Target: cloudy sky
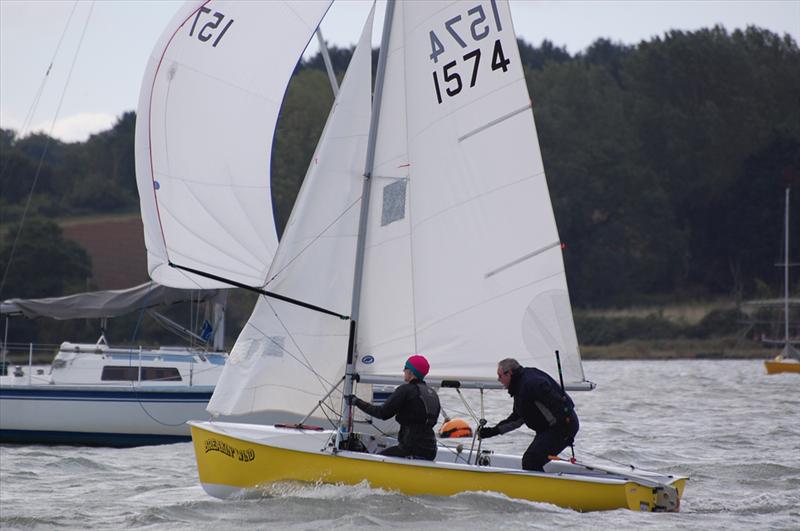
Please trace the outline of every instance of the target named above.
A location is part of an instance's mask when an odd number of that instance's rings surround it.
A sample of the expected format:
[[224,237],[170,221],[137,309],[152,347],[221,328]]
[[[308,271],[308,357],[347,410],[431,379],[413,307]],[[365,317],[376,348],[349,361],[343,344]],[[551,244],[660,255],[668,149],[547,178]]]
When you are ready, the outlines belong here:
[[[83,141],[92,133],[109,128],[123,112],[135,109],[145,64],[156,40],[182,2],[169,0],[98,0],[94,1],[0,0],[0,127],[14,129],[19,132],[44,131],[65,141]],[[672,29],[691,30],[721,24],[729,30],[756,25],[800,40],[800,0],[510,0],[515,29],[519,36],[536,45],[547,39],[575,54],[601,37],[633,45]],[[325,39],[339,47],[355,43],[371,2],[339,0],[321,26]],[[376,29],[372,42],[377,45],[380,32]],[[385,3],[379,1],[377,23]],[[45,75],[51,62],[50,75]]]

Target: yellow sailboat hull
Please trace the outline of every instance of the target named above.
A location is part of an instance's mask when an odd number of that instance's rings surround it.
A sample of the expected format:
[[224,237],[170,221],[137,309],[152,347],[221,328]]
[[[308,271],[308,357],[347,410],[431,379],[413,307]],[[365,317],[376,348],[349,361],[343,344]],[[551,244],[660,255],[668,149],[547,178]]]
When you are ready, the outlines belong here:
[[765,365],[767,374],[787,373],[800,373],[800,362],[779,358],[765,361]]
[[[467,491],[492,491],[516,498],[552,504],[581,511],[612,510],[621,508],[649,511],[657,509],[660,490],[630,481],[612,481],[593,478],[582,479],[560,474],[532,473],[494,468],[435,463],[344,452],[298,450],[278,447],[224,434],[220,431],[205,429],[201,423],[193,423],[191,428],[200,481],[210,494],[255,488],[279,481],[290,481],[356,484],[366,480],[373,487],[397,491],[410,495],[436,495],[447,496]],[[681,497],[686,478],[677,478],[672,484]]]

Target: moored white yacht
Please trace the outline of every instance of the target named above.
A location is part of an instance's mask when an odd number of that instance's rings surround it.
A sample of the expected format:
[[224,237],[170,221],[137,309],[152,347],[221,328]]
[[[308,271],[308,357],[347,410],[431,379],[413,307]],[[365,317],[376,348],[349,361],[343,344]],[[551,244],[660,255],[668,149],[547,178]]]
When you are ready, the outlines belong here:
[[[63,342],[50,365],[34,365],[32,344],[28,364],[11,364],[6,361],[6,344],[0,365],[0,443],[73,444],[122,447],[190,441],[190,431],[186,421],[210,419],[207,406],[228,356],[222,349],[222,338],[220,333],[215,339],[216,347],[209,347],[197,337],[199,347],[129,347],[109,346],[103,335],[95,344]],[[197,298],[199,292],[169,288],[150,282],[130,289],[87,293],[48,299],[4,301],[0,310],[4,316],[23,315],[30,317],[75,318],[110,318],[143,308]],[[232,415],[224,419],[243,422],[300,422],[302,418],[275,411],[249,415]],[[202,291],[201,299],[219,303],[219,290]],[[315,418],[305,421],[320,424],[325,419]],[[214,328],[221,329],[221,319],[216,319]]]

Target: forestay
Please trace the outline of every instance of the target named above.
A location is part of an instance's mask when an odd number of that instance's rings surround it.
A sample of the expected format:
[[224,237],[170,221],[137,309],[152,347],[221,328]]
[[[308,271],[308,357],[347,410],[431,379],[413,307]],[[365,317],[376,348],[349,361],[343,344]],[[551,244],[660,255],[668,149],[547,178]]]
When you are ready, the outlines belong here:
[[[372,12],[370,14],[326,124],[269,272],[268,290],[347,315],[350,311],[361,186],[371,109],[371,54]],[[303,415],[308,414],[343,375],[348,342],[349,321],[262,296],[233,349],[208,408],[212,414],[237,414],[265,410],[281,410]],[[339,407],[341,394],[337,393],[328,399],[330,407]]]
[[409,353],[419,352],[432,362],[429,377],[465,380],[494,380],[497,360],[514,356],[524,365],[536,365],[558,378],[555,349],[561,352],[565,383],[578,384],[584,380],[565,276],[561,248],[553,214],[528,92],[507,2],[477,1],[467,2],[397,2],[391,33],[372,184],[359,323],[357,372],[363,377],[398,376]]
[[328,0],[243,2],[209,1],[190,1],[180,9],[158,41],[149,59],[140,93],[136,131],[136,170],[148,257],[148,270],[152,279],[166,286],[192,288],[226,287],[230,286],[169,267],[170,262],[253,286],[262,286],[277,246],[277,240],[271,204],[270,179],[271,150],[277,118],[289,79],[307,44],[332,1]]

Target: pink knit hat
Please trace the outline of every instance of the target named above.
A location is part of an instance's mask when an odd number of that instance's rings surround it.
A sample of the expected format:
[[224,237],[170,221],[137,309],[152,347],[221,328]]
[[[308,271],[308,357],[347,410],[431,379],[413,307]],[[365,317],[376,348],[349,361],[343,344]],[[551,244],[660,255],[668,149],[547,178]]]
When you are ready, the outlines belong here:
[[405,364],[405,369],[409,369],[415,376],[421,380],[429,373],[430,366],[426,358],[420,355],[414,355],[409,357]]

